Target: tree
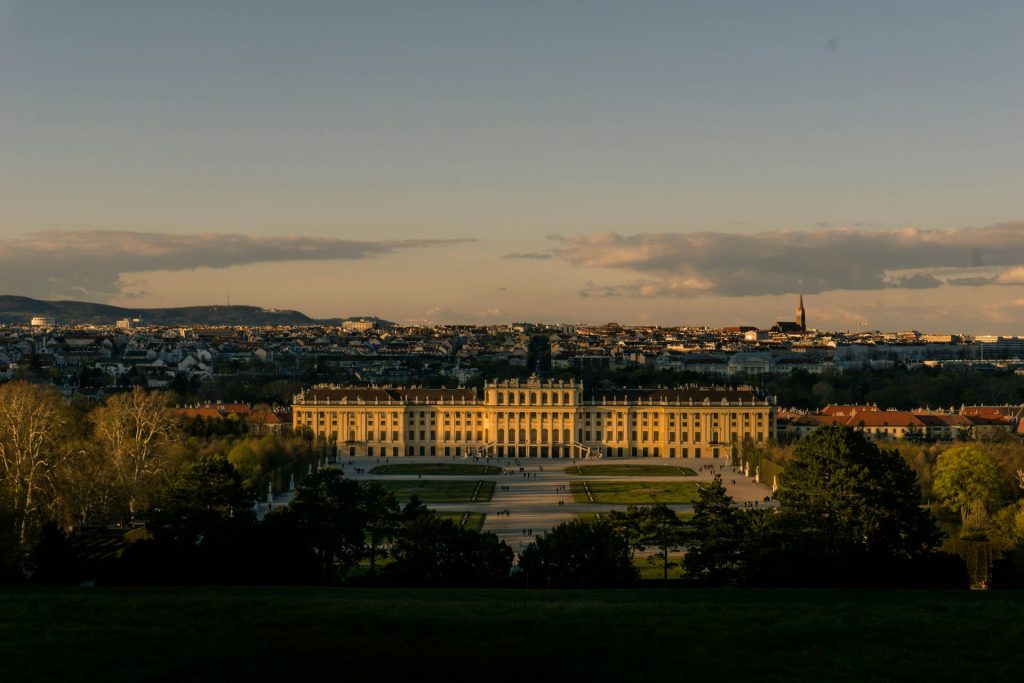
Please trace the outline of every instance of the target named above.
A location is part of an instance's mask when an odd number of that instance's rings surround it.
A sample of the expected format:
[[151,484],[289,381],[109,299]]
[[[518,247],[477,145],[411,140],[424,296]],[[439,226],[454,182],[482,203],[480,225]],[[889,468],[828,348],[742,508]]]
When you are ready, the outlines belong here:
[[334,582],[339,569],[343,570],[355,565],[362,557],[364,550],[364,520],[360,509],[362,502],[362,489],[358,482],[345,479],[339,470],[325,469],[316,471],[298,487],[292,503],[284,512],[271,514],[286,514],[294,516],[294,524],[297,531],[320,560],[324,579],[328,582]]
[[241,475],[224,457],[214,457],[201,460],[193,464],[157,493],[156,505],[148,512],[147,528],[158,542],[179,546],[230,545],[254,526],[253,500],[243,486]]
[[397,498],[392,492],[377,482],[363,482],[360,512],[365,524],[369,541],[369,558],[370,562],[369,571],[371,575],[375,574],[377,551],[381,541],[391,536],[397,528],[400,514],[400,506]]
[[629,505],[625,511],[613,510],[608,513],[608,522],[623,539],[630,553],[630,558],[632,561],[636,550],[644,551],[645,547],[645,540],[642,527],[647,515],[647,509],[634,505]]
[[581,585],[598,586],[620,585],[634,582],[639,576],[630,558],[631,553],[627,543],[611,524],[601,521],[593,522],[574,520],[556,526],[544,535],[538,537],[521,552],[519,563],[531,584],[538,585],[563,586]]
[[165,464],[162,457],[167,446],[179,437],[175,419],[169,412],[168,395],[157,392],[148,392],[140,387],[135,387],[130,391],[112,396],[105,405],[94,410],[90,417],[93,425],[95,438],[111,461],[118,478],[128,497],[128,513],[130,519],[135,516],[142,487],[153,476],[163,471]]
[[268,421],[273,412],[269,405],[261,402],[253,406],[251,414],[247,417],[246,421],[250,428],[249,430],[253,433],[261,436],[269,432]]
[[69,412],[65,401],[50,387],[40,388],[17,380],[0,385],[0,468],[2,492],[11,512],[17,546],[16,556],[27,558],[30,520],[41,504],[54,502],[45,498],[45,494],[52,494],[55,475],[71,456],[66,443],[62,436],[69,423]]
[[860,432],[847,427],[833,425],[820,428],[796,444],[791,459],[779,477],[779,489],[776,494],[783,523],[791,534],[798,537],[804,549],[834,556],[852,552],[890,558],[912,558],[929,551],[938,543],[939,534],[932,519],[921,507],[921,494],[913,472],[896,452],[881,450]]
[[259,453],[246,441],[241,441],[228,452],[227,459],[242,476],[245,481],[253,482],[262,472],[262,463],[263,459]]
[[396,536],[392,551],[393,562],[384,569],[389,576],[417,584],[472,585],[492,585],[507,579],[513,558],[513,550],[492,533],[480,533],[461,528],[451,520],[439,518],[435,513],[417,515],[403,523]]
[[972,518],[980,522],[1002,500],[1009,486],[1006,476],[999,464],[992,456],[972,446],[961,446],[952,448],[940,454],[936,463],[933,490],[937,498],[949,509],[960,513],[962,522],[965,526]]
[[640,525],[641,537],[645,543],[657,549],[658,553],[654,556],[661,560],[663,571],[663,580],[667,581],[669,568],[679,565],[669,561],[670,552],[681,549],[684,538],[684,525],[674,510],[663,504],[657,504],[646,509]]
[[407,521],[426,514],[432,514],[432,511],[423,503],[417,494],[412,494],[405,506],[401,509],[400,517],[402,521]]
[[728,495],[720,477],[716,476],[711,483],[699,488],[699,499],[694,506],[694,516],[691,522],[691,533],[684,560],[684,566],[688,575],[693,579],[715,583],[731,583],[736,581],[742,569],[742,513],[733,506],[733,499]]
[[73,455],[58,471],[54,482],[62,506],[64,520],[70,525],[78,527],[114,521],[120,519],[117,502],[121,497],[115,472],[110,461],[95,443],[84,439],[76,439],[68,443],[68,451]]

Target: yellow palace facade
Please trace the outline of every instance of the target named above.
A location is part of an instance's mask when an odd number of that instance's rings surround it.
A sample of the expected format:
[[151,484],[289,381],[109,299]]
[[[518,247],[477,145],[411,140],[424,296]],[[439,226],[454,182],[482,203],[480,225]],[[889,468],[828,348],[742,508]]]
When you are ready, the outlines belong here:
[[418,456],[581,457],[730,458],[746,444],[759,444],[775,437],[776,409],[773,399],[758,395],[752,387],[689,387],[649,389],[584,390],[582,382],[532,379],[496,381],[484,385],[482,395],[473,389],[429,389],[417,388],[314,386],[293,397],[293,426],[337,445],[339,454],[350,456]]

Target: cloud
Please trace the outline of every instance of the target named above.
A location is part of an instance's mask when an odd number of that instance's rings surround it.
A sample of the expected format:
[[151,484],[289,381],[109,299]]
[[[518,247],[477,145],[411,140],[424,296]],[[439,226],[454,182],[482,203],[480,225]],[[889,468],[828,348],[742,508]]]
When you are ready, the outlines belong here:
[[405,321],[409,324],[428,326],[438,324],[492,324],[500,322],[506,318],[506,312],[501,308],[492,306],[476,311],[455,310],[440,306],[431,306],[418,315]]
[[1020,285],[1024,284],[1024,266],[1020,266],[1006,270],[995,277],[993,281],[998,284]]
[[122,274],[161,270],[178,271],[202,267],[223,268],[262,262],[321,260],[350,260],[372,258],[403,250],[446,246],[475,241],[467,239],[425,239],[368,241],[306,236],[254,236],[234,234],[210,233],[188,235],[121,231],[72,231],[68,232],[41,232],[14,238],[0,239],[0,291],[25,293],[33,296],[107,298],[116,294],[138,294],[139,281],[122,279]]
[[551,254],[546,252],[516,252],[514,253],[505,254],[502,258],[509,259],[540,260],[553,258]]
[[589,296],[684,297],[697,295],[742,296],[793,293],[801,289],[810,294],[836,290],[864,290],[936,288],[943,285],[1024,284],[1024,221],[984,227],[943,230],[865,230],[838,228],[809,231],[776,231],[747,234],[717,232],[620,234],[611,232],[559,237],[560,246],[552,250],[555,257],[574,265],[636,273],[638,278],[622,284],[588,284],[581,294]]

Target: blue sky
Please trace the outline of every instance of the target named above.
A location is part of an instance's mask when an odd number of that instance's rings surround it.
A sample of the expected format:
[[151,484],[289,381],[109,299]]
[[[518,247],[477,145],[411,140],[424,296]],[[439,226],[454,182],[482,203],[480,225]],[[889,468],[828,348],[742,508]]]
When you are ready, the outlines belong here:
[[[810,290],[821,326],[955,327],[969,331],[1018,333],[1024,293],[1013,268],[1024,265],[1015,235],[1023,230],[1024,4],[1017,2],[216,2],[0,2],[0,251],[4,292],[157,305],[205,303],[230,284],[234,301],[297,308],[319,315],[377,314],[397,319],[497,321],[526,319],[763,325],[791,313],[792,292]],[[664,262],[607,255],[608,232],[628,246],[686,242],[687,253],[749,235],[765,250],[784,243],[794,255],[765,267],[723,257],[721,270],[742,272],[747,288],[725,287],[722,273],[709,274],[707,254]],[[870,252],[850,263],[850,240],[882,250],[905,241],[908,227],[964,247],[964,258],[886,260],[885,273],[873,279]],[[949,285],[948,277],[908,281],[905,270],[932,275],[953,268],[972,286]],[[206,259],[186,247],[190,234],[220,256]],[[998,252],[1008,238],[1003,255],[979,262],[972,254]],[[303,250],[278,248],[282,237],[293,238]],[[955,232],[997,225],[1011,226],[994,232]],[[33,261],[35,278],[18,269]]]

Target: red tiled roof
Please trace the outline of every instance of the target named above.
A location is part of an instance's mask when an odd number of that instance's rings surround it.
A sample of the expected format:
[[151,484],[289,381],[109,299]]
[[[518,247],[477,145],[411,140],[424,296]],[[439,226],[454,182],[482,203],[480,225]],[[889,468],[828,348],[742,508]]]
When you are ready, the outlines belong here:
[[212,407],[199,407],[195,408],[185,408],[173,409],[172,412],[182,417],[191,418],[199,417],[207,419],[223,419],[224,415],[218,410]]
[[868,428],[885,427],[923,427],[924,423],[913,414],[906,411],[869,411],[855,414],[848,419],[847,424],[852,427],[864,427]]

